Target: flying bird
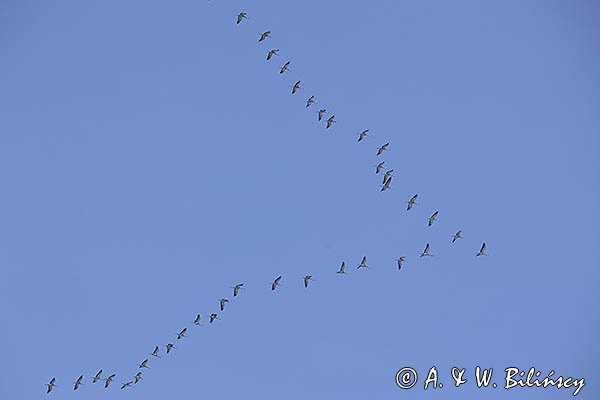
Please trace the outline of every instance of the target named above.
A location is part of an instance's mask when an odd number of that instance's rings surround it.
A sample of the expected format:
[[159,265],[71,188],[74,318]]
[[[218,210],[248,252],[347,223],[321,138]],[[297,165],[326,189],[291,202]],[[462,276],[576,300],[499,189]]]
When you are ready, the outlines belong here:
[[158,355],[159,351],[159,346],[155,346],[155,347],[152,353],[149,354],[154,357],[160,358],[162,357]]
[[216,313],[212,313],[210,316],[210,318],[209,322],[212,323],[214,322],[212,321],[219,319]]
[[247,13],[243,12],[240,12],[237,16],[237,24],[239,24],[241,23],[243,19],[247,18]]
[[339,274],[347,274],[347,272],[345,272],[345,262],[343,261],[340,266],[340,269],[336,272]]
[[235,298],[238,294],[239,290],[243,290],[243,285],[245,284],[242,283],[238,284],[233,287],[233,295]]
[[117,374],[112,374],[107,378],[105,379],[105,383],[104,388],[106,389],[114,379],[116,375]]
[[321,110],[317,111],[318,115],[318,121],[321,121],[323,117],[323,115],[327,113],[327,110],[325,109],[319,109]]
[[300,87],[300,82],[301,82],[300,80],[296,82],[292,87],[292,92],[290,93],[294,94],[298,91],[296,90],[304,89]]
[[47,393],[50,393],[56,385],[55,382],[56,382],[56,378],[53,377],[47,385],[46,383],[47,389]]
[[367,259],[364,255],[360,263],[357,267],[357,269],[364,268],[369,268],[366,263]]
[[193,320],[194,325],[199,326],[201,322],[201,316],[202,315],[198,314],[197,315],[194,320],[194,322]]
[[229,302],[229,300],[225,298],[221,298],[219,301],[220,306],[220,310],[223,311],[225,306],[225,303]]
[[279,49],[273,49],[269,51],[267,55],[267,60],[271,60],[272,56],[274,55],[278,55]]
[[166,346],[166,353],[169,354],[172,349],[176,347],[171,343],[168,343]]
[[103,369],[99,370],[97,374],[93,377],[92,383],[95,383],[103,378],[101,378],[102,372],[102,370]]
[[407,209],[408,212],[413,206],[414,205],[419,203],[416,203],[416,200],[418,196],[418,194],[416,194],[406,203],[408,204]]
[[383,184],[385,184],[385,181],[389,178],[393,176],[392,173],[393,173],[393,169],[389,169],[391,170],[387,170],[384,175],[383,180]]
[[376,170],[376,174],[377,174],[383,169],[385,162],[386,161],[383,161],[378,164],[377,163]]
[[438,220],[437,219],[437,218],[439,211],[435,211],[429,218],[428,221],[428,225],[429,227],[432,226],[433,222]]
[[326,128],[329,128],[333,125],[331,124],[338,122],[333,119],[335,119],[335,115],[332,115],[328,120],[327,118],[326,124]]
[[389,143],[387,143],[378,148],[377,155],[377,156],[381,155],[384,151],[386,151],[389,145]]
[[306,102],[306,108],[310,107],[310,105],[317,103],[314,95],[313,95],[309,97]]
[[406,257],[404,256],[399,257],[396,261],[397,261],[398,270],[401,270],[402,264],[406,261]]
[[458,230],[453,236],[452,234],[452,243],[453,243],[458,239],[462,239],[461,232],[462,234],[462,230]]
[[143,360],[141,364],[140,364],[138,368],[140,369],[143,368],[150,368],[147,366],[148,360],[147,358]]
[[288,61],[281,67],[280,72],[280,74],[282,74],[287,71],[289,71],[289,66],[291,62],[289,61]]
[[78,389],[81,384],[82,386],[83,375],[80,375],[77,379],[74,384],[74,390],[76,390]]
[[381,191],[382,192],[386,190],[391,188],[390,183],[391,185],[392,178],[391,176],[387,178],[382,186]]
[[261,42],[265,40],[267,38],[271,38],[270,33],[272,32],[268,31],[265,31],[265,32],[261,34],[259,40],[257,41]]
[[278,285],[279,287],[282,276],[278,276],[273,282],[271,286],[273,291],[274,290],[275,290]]
[[484,241],[483,243],[479,251],[479,252],[476,253],[476,256],[487,256],[486,252],[485,254],[486,247],[486,243]]
[[430,253],[429,255],[430,245],[431,244],[427,243],[423,252],[421,253],[420,257],[428,256],[432,256]]
[[362,141],[368,134],[369,133],[369,129],[367,129],[363,131],[359,134],[358,142]]
[[142,373],[141,371],[137,373],[136,374],[134,377],[134,384],[137,384],[141,379],[142,381]]
[[305,275],[303,279],[305,288],[309,287],[308,286],[309,281],[312,280],[312,276],[310,275]]
[[135,383],[132,381],[128,381],[130,382],[123,383],[121,387],[121,389],[124,389],[132,386]]
[[177,335],[177,338],[178,340],[184,337],[186,337],[185,334],[187,330],[187,328],[182,329]]

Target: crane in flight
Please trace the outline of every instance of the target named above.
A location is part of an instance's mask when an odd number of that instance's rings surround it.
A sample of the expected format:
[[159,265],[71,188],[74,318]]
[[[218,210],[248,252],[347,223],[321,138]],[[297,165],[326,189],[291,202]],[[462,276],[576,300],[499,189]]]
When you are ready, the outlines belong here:
[[462,230],[458,230],[453,236],[452,234],[452,243],[453,243],[458,239],[462,239],[461,233],[462,235]]
[[391,188],[391,185],[392,178],[391,176],[387,178],[382,186],[381,191],[382,192],[386,190]]
[[102,368],[101,371],[100,369],[94,377],[93,376],[92,383],[96,383],[97,381],[102,380],[101,376],[103,371],[102,372]]
[[324,115],[327,114],[327,110],[325,109],[321,109],[317,111],[318,115],[318,121],[321,121]]
[[138,368],[140,369],[145,368],[150,368],[147,366],[148,360],[147,358],[145,359],[139,364]]
[[273,282],[271,286],[273,292],[276,288],[276,287],[281,285],[280,282],[282,278],[282,276],[278,276]]
[[304,284],[305,288],[308,288],[309,281],[313,280],[311,275],[307,275],[303,277]]
[[368,129],[361,131],[358,138],[358,142],[362,141],[368,134],[369,133],[369,129]]
[[161,358],[162,357],[158,354],[159,352],[159,346],[155,346],[155,347],[152,353],[150,353],[150,355],[157,358]]
[[229,302],[229,300],[225,298],[221,298],[219,301],[220,306],[220,310],[223,311],[225,306],[225,304]]
[[479,251],[479,252],[476,253],[476,256],[487,256],[486,252],[485,254],[486,247],[486,243],[484,241],[483,243]]
[[105,381],[104,389],[105,387],[105,389],[109,387],[110,384],[114,379],[116,375],[117,374],[111,374],[108,378],[104,379]]
[[172,349],[176,347],[171,343],[167,343],[169,344],[166,344],[166,353],[169,354]]
[[421,254],[420,257],[428,256],[432,256],[432,254],[429,254],[430,246],[430,245],[431,244],[427,243],[424,250]]
[[408,212],[413,206],[414,205],[418,205],[418,203],[416,203],[416,200],[418,196],[418,194],[416,194],[406,203],[408,204],[407,209]]
[[270,33],[272,32],[270,31],[266,31],[261,34],[259,40],[257,41],[261,42],[265,40],[267,38],[271,38]]
[[178,340],[182,338],[186,337],[185,334],[187,330],[187,328],[182,329],[177,335],[177,338]]
[[53,377],[47,385],[46,383],[47,389],[47,393],[50,393],[53,389],[54,387],[58,387],[57,386],[55,382],[56,382],[56,378]]
[[390,142],[386,143],[380,147],[379,147],[377,152],[377,156],[381,155],[383,152],[388,150],[389,143]]
[[292,90],[291,93],[294,94],[299,90],[303,89],[300,85],[301,81],[299,80],[292,86]]
[[312,95],[307,99],[306,104],[306,108],[310,107],[312,104],[316,104],[315,96],[313,95]]
[[281,68],[279,73],[282,74],[289,70],[289,66],[291,63],[291,61],[287,61]]
[[132,381],[128,381],[130,382],[122,383],[121,389],[123,389],[127,388],[132,387],[132,385],[135,383]]
[[243,290],[244,289],[243,286],[245,284],[241,283],[240,284],[236,284],[233,288],[232,286],[233,291],[233,295],[235,298],[238,294],[239,290]]
[[404,256],[400,256],[397,260],[396,258],[398,270],[401,270],[402,264],[406,261],[406,257]]
[[378,173],[384,168],[385,162],[386,161],[381,161],[380,163],[376,165],[376,174],[380,174]]
[[336,272],[339,274],[347,274],[347,272],[345,272],[345,261],[342,261],[341,266],[340,264],[340,269]]
[[245,12],[240,12],[237,16],[237,20],[236,24],[240,24],[242,21],[242,20],[247,18],[247,13]]
[[219,319],[216,313],[212,313],[209,318],[209,323],[213,323],[214,320],[218,320]]
[[326,124],[326,129],[330,128],[331,127],[333,123],[337,123],[338,122],[333,119],[335,119],[335,115],[333,115],[327,119]]
[[269,51],[267,55],[267,60],[271,60],[272,56],[277,55],[278,55],[279,49],[273,49]]
[[78,389],[81,384],[82,386],[83,377],[84,379],[83,375],[80,375],[77,379],[74,384],[74,391]]
[[201,316],[202,315],[198,314],[197,315],[194,320],[194,322],[193,320],[194,325],[199,326],[201,323]]
[[367,260],[366,256],[363,256],[360,263],[357,267],[357,269],[364,268],[369,268],[367,264],[366,265]]
[[142,372],[140,371],[139,373],[138,371],[134,377],[134,384],[137,384],[141,379],[142,381]]
[[393,169],[391,169],[386,171],[383,178],[383,182],[381,183],[385,184],[385,181],[389,178],[393,176]]
[[437,221],[437,217],[439,213],[439,211],[435,211],[428,219],[428,226],[431,227],[435,220],[436,221]]

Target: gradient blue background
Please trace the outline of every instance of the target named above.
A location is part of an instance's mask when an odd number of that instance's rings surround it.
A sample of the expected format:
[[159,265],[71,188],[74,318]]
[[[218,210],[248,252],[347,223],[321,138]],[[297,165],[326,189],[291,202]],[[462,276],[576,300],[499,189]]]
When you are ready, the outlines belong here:
[[[599,211],[600,90],[599,4],[585,1],[325,1],[12,1],[0,3],[0,298],[2,358],[0,365],[0,397],[8,399],[230,398],[293,399],[318,398],[367,399],[420,398],[571,399],[572,389],[474,389],[473,367],[495,367],[495,382],[502,386],[503,368],[515,366],[587,379],[579,398],[597,398],[599,387]],[[152,361],[142,383],[128,391],[91,385],[87,379],[99,369],[117,373],[117,383],[126,381],[156,344],[163,345],[186,325],[190,333],[170,357]],[[394,375],[403,366],[415,366],[422,377],[430,366],[438,366],[444,389],[423,391],[421,382],[409,392],[395,387]],[[190,323],[197,311],[206,318],[239,281],[248,288],[229,304],[218,323],[197,328]],[[396,171],[390,192],[379,193],[380,176],[374,173],[376,147],[392,142],[383,159]],[[340,121],[327,132],[303,102],[311,94]],[[455,390],[448,375],[451,366],[467,367],[469,383]],[[403,202],[418,192],[421,204],[407,214]],[[55,375],[60,387],[48,397],[44,385]],[[83,372],[87,385],[72,393],[72,382]],[[306,89],[291,97],[289,86],[299,78]],[[300,278],[310,272],[317,282],[305,291]],[[438,209],[441,220],[428,229],[425,218]],[[483,240],[488,243],[489,257],[473,257]],[[270,48],[281,48],[281,56],[267,63],[265,55]],[[280,273],[284,285],[272,294],[269,284]],[[371,270],[354,270],[363,255],[367,255]],[[451,246],[450,235],[461,228],[465,239]],[[374,135],[356,144],[358,132],[368,127]],[[429,240],[434,258],[417,257]],[[409,258],[402,272],[394,269],[398,255]],[[292,71],[281,77],[277,70],[289,58]],[[334,274],[343,259],[348,264],[348,276]],[[258,35],[269,28],[273,38],[259,45]],[[235,15],[245,10],[250,18],[237,27]]]

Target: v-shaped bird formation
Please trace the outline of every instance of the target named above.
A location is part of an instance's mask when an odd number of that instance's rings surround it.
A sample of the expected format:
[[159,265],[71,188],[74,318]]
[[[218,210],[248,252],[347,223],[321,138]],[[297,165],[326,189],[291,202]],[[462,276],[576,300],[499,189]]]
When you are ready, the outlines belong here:
[[[140,371],[129,377],[119,386],[121,390],[132,388],[143,380],[143,374],[141,370],[149,369],[150,358],[145,358],[141,363],[137,364]],[[93,376],[89,377],[89,381],[93,384],[104,381],[104,388],[108,389],[117,376],[114,372],[104,378],[102,368]],[[393,169],[386,169],[381,186],[381,192],[392,189],[391,185]],[[376,148],[375,156],[379,157],[390,151],[390,143],[387,142]],[[258,41],[261,46],[268,39],[272,39],[270,29],[258,34]],[[243,283],[238,283],[231,287],[233,298],[237,298],[241,291],[246,289]],[[272,292],[282,286],[283,275],[279,275],[270,284]],[[60,387],[56,384],[56,378],[54,377],[45,385],[47,394]],[[367,139],[371,134],[369,128],[358,131],[358,143]],[[406,202],[407,206],[406,211],[410,211],[417,203],[418,194],[415,194]],[[434,255],[430,253],[431,247],[428,241],[418,257],[433,257]],[[310,282],[314,282],[313,276],[309,274],[302,277],[303,287],[309,291]],[[154,359],[159,359],[163,357],[160,353],[161,345],[156,345],[151,353],[147,353]],[[331,129],[336,122],[335,115],[331,114],[325,121],[325,129]],[[435,210],[427,220],[427,226],[431,227],[438,219],[439,211]],[[367,257],[363,256],[356,266],[356,270],[371,268],[367,263]],[[84,375],[80,375],[73,383],[73,390],[77,391],[84,383]],[[317,111],[317,119],[320,123],[329,114],[326,108],[322,108]],[[244,20],[248,20],[248,14],[243,11],[236,15],[236,24],[240,25]],[[280,49],[271,49],[267,51],[266,60],[271,61],[274,56],[279,56]],[[403,265],[407,260],[407,256],[403,255],[395,259],[397,269],[401,270]],[[291,87],[291,95],[305,89],[300,86],[301,80],[297,80]],[[174,335],[177,341],[187,338],[187,326]],[[287,61],[279,68],[279,75],[290,71],[291,61]],[[451,243],[455,243],[459,239],[463,239],[462,230],[458,229],[451,237]],[[485,242],[483,242],[479,250],[474,253],[476,257],[487,256]],[[375,167],[375,173],[379,174],[385,169],[386,162],[382,159]],[[305,108],[317,103],[316,95],[310,95],[305,102]],[[164,343],[165,355],[169,354],[176,348],[172,342]],[[228,298],[220,298],[219,303],[219,308],[222,313],[229,302]],[[342,261],[336,274],[347,275],[346,268],[346,262]],[[195,326],[201,326],[201,315],[197,314],[191,321]],[[209,316],[209,325],[220,319],[217,314],[213,312]]]

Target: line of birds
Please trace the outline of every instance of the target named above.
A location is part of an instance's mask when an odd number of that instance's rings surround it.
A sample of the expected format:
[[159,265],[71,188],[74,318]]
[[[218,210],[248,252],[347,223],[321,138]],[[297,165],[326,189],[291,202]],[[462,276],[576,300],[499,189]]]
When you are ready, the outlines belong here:
[[[91,378],[92,384],[104,380],[104,388],[108,388],[116,377],[115,372],[103,379],[103,370],[101,369]],[[387,169],[384,173],[381,188],[381,192],[391,189],[391,184],[394,169]],[[131,388],[142,380],[143,371],[138,371],[131,380],[121,383],[121,389]],[[417,203],[418,194],[415,194],[406,202],[407,206],[406,210],[410,211]],[[426,221],[429,228],[438,220],[439,211],[435,211]],[[279,274],[271,284],[271,290],[275,291],[281,284],[283,276]],[[240,291],[245,289],[243,282],[232,286],[234,298],[238,296]],[[332,115],[325,120],[325,128],[329,130],[336,122],[335,115]],[[275,56],[279,56],[279,49],[272,49],[267,52],[266,60],[270,61]],[[265,31],[259,35],[258,43],[263,42],[271,37],[271,31]],[[290,71],[291,61],[286,61],[279,70],[280,75]],[[377,148],[376,156],[380,156],[388,149],[390,143],[388,142]],[[56,379],[54,376],[46,385],[48,394],[56,387]],[[430,252],[430,243],[426,243],[425,247],[419,257],[434,256]],[[368,269],[367,257],[363,256],[356,269]],[[314,281],[312,275],[306,275],[302,278],[305,289],[309,287],[310,282]],[[360,132],[357,141],[361,143],[370,133],[369,128]],[[73,390],[77,390],[83,383],[84,376],[80,375],[74,382]],[[291,93],[295,94],[300,90],[305,89],[300,86],[302,80],[298,80],[292,87]],[[487,256],[485,241],[474,256]],[[246,12],[240,12],[235,20],[238,25],[248,17]],[[149,355],[154,358],[161,358],[160,351],[160,346],[156,346]],[[187,328],[184,328],[176,334],[176,341],[186,338]],[[451,242],[455,243],[458,239],[463,239],[461,229],[451,236]],[[220,298],[219,303],[219,311],[224,311],[225,305],[230,302],[227,298]],[[396,261],[398,270],[401,270],[402,266],[406,261],[406,256],[400,256]],[[328,111],[322,108],[317,111],[318,121],[322,121]],[[345,261],[342,261],[336,274],[347,274]],[[318,103],[312,94],[306,101],[306,108]],[[376,166],[376,175],[385,169],[385,161],[381,161]],[[139,370],[148,368],[149,358],[145,358],[138,366]],[[165,345],[165,351],[168,355],[176,347],[170,342]],[[209,324],[220,319],[217,313],[209,314]],[[197,314],[192,322],[196,326],[201,326],[201,315]]]

